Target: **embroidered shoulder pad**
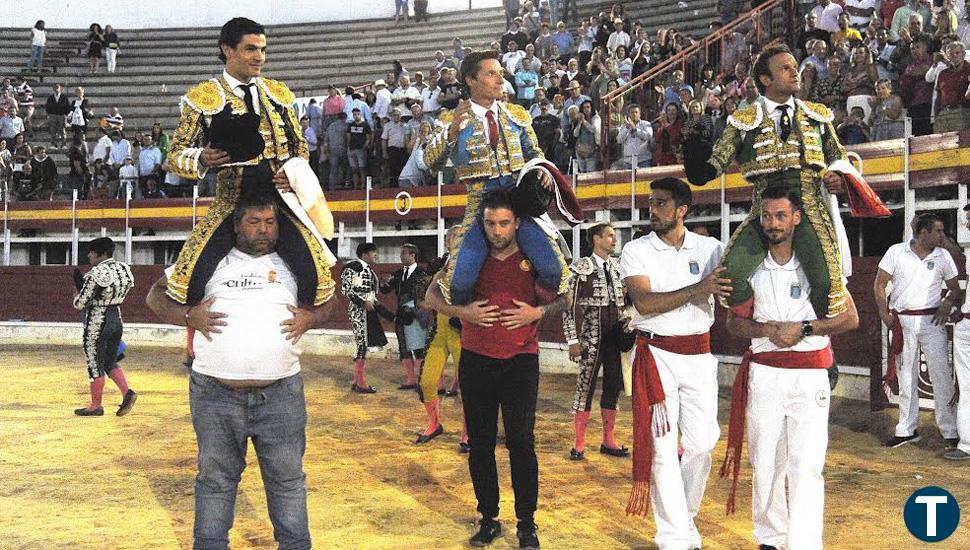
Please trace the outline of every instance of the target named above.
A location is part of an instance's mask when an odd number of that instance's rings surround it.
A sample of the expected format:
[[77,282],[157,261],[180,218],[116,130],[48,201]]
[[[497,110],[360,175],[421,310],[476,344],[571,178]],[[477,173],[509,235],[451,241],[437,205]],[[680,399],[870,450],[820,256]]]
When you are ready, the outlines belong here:
[[744,108],[736,110],[733,114],[728,117],[727,122],[736,128],[743,131],[750,131],[761,125],[763,115],[760,103],[756,102]]
[[797,105],[798,104],[808,117],[819,122],[827,123],[834,121],[834,116],[831,110],[823,104],[819,103],[796,100]]
[[350,261],[345,264],[344,269],[359,273],[364,271],[364,265],[359,259],[355,259]]
[[570,270],[581,276],[587,276],[593,273],[596,269],[595,263],[593,261],[591,257],[582,257],[570,266]]
[[527,110],[523,107],[519,105],[510,103],[500,102],[500,105],[513,121],[523,126],[531,126],[531,118]]
[[295,101],[295,96],[283,82],[276,80],[264,78],[259,78],[261,86],[275,103],[286,106],[291,106]]
[[438,124],[448,126],[452,122],[453,118],[453,110],[442,110],[439,114],[437,121]]
[[220,112],[224,108],[226,100],[224,90],[217,80],[213,79],[201,83],[189,89],[182,98],[182,103],[187,105],[192,109],[200,112],[205,115],[214,115]]

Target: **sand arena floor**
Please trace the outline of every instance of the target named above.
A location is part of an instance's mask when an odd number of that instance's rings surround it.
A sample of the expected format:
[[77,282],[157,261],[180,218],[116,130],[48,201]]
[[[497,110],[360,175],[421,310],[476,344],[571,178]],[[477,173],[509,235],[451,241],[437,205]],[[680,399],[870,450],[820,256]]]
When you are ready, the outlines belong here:
[[[78,419],[71,410],[87,402],[87,386],[79,348],[0,347],[0,372],[7,381],[0,409],[0,549],[190,549],[196,448],[189,414],[186,373],[178,350],[131,348],[123,364],[140,398],[131,414],[120,419],[112,415],[121,397],[109,381],[105,392],[106,417]],[[306,461],[311,530],[316,548],[461,548],[472,533],[477,514],[464,456],[457,453],[460,405],[456,399],[443,400],[445,435],[422,447],[411,444],[424,423],[424,413],[414,394],[395,390],[403,371],[391,361],[372,362],[369,381],[381,390],[376,395],[359,396],[349,392],[350,361],[309,355],[303,360],[309,415]],[[970,549],[970,464],[952,464],[939,457],[943,443],[927,415],[923,419],[924,442],[889,452],[877,444],[891,429],[895,413],[870,415],[865,404],[834,399],[826,476],[826,547],[836,549],[905,549],[931,547],[912,538],[902,524],[902,504],[915,488],[937,484],[950,490],[964,506],[962,526],[935,549]],[[540,507],[536,517],[543,548],[574,549],[652,548],[653,522],[623,515],[630,482],[630,461],[597,454],[600,424],[594,407],[586,462],[572,463],[566,458],[572,442],[571,402],[574,380],[571,376],[542,375],[536,432],[540,469]],[[750,469],[745,458],[739,490],[738,515],[725,517],[724,504],[728,483],[712,474],[698,522],[706,549],[750,549]],[[255,455],[251,448],[241,484],[231,542],[234,549],[275,548]],[[498,447],[504,535],[494,548],[516,548],[507,455]],[[630,446],[629,400],[623,397],[618,431],[620,440]],[[721,391],[722,438],[715,452],[715,471],[725,452],[727,392]]]

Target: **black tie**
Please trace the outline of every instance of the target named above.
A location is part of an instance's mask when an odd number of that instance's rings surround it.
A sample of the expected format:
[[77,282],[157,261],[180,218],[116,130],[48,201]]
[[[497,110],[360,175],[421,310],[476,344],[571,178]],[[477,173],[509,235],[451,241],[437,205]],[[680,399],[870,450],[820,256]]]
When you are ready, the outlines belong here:
[[251,88],[254,84],[243,84],[239,86],[244,92],[244,100],[250,113],[256,114],[256,110],[254,104],[254,100]]
[[779,105],[776,109],[781,111],[780,123],[781,135],[782,141],[787,141],[792,129],[791,120],[788,111],[788,105]]

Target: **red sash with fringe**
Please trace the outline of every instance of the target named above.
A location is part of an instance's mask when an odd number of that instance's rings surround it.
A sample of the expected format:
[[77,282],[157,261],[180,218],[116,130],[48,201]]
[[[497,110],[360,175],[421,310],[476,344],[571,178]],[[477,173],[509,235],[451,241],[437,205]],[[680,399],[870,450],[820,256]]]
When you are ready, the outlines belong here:
[[665,336],[653,335],[649,336],[638,331],[632,377],[633,391],[632,407],[634,440],[633,447],[633,485],[626,510],[627,514],[645,516],[649,510],[650,500],[650,481],[653,452],[653,438],[665,435],[670,429],[665,403],[665,397],[656,362],[651,351],[650,346],[681,355],[697,355],[710,353],[710,333],[685,336]]
[[751,362],[755,362],[773,367],[791,369],[826,369],[831,366],[834,360],[831,345],[825,348],[813,351],[776,351],[753,354],[749,348],[745,353],[733,385],[732,392],[727,449],[726,455],[720,471],[721,478],[727,477],[729,471],[733,477],[727,504],[727,514],[734,514],[741,455],[744,436],[745,414],[747,409],[749,376]]

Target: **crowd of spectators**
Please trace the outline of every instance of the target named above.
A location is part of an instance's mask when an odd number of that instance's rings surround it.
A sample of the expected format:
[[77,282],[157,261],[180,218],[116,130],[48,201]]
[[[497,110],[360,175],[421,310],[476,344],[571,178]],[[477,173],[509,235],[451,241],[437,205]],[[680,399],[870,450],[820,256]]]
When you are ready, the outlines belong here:
[[[126,131],[123,114],[113,105],[101,116],[95,115],[83,87],[76,87],[70,97],[56,82],[52,86],[52,92],[42,106],[47,116],[46,132],[30,123],[34,112],[33,94],[28,82],[21,77],[0,81],[0,187],[6,191],[8,200],[48,200],[71,199],[75,190],[79,198],[125,198],[129,188],[133,198],[164,198],[166,176],[164,165],[169,139],[157,122],[149,131]],[[64,155],[67,167],[60,170],[51,155]]]
[[[715,141],[725,129],[727,116],[757,100],[759,92],[750,70],[760,48],[788,39],[770,24],[758,24],[754,16],[702,49],[694,37],[666,27],[649,37],[642,22],[626,17],[622,4],[580,21],[573,1],[559,0],[521,3],[505,0],[508,29],[486,47],[500,51],[506,78],[504,99],[529,109],[539,146],[565,173],[678,164],[681,159],[680,144],[684,136],[700,132]],[[803,23],[789,42],[800,66],[801,99],[823,103],[834,111],[836,128],[845,145],[904,137],[906,116],[911,119],[913,136],[970,128],[970,63],[967,59],[968,19],[963,3],[953,0],[795,0],[796,16]],[[423,161],[423,147],[441,111],[456,107],[463,92],[457,69],[469,49],[456,37],[450,50],[436,52],[427,69],[412,72],[394,60],[384,78],[362,87],[330,85],[327,97],[306,107],[301,126],[324,189],[363,189],[369,176],[374,187],[408,187],[434,183]],[[33,99],[29,84],[22,79],[3,81],[0,96],[0,174],[22,198],[47,197],[77,189],[80,196],[121,196],[129,185],[135,198],[162,196],[179,185],[166,186],[163,169],[168,140],[157,124],[151,132],[135,132],[126,140],[121,114],[114,108],[97,118],[81,87],[70,98],[57,87],[46,103],[50,148],[30,146],[39,137],[32,125]],[[695,53],[651,81],[655,83],[613,97],[604,111],[603,97],[690,47]],[[103,49],[117,48],[117,35],[95,24],[90,27],[88,53],[95,71]],[[721,19],[710,24],[713,33],[752,8],[750,1],[720,1]],[[66,187],[49,168],[35,169],[56,151],[70,159]],[[199,195],[214,194],[214,181],[204,180]],[[65,144],[65,135],[81,137],[81,144]],[[87,144],[100,137],[92,151]]]

